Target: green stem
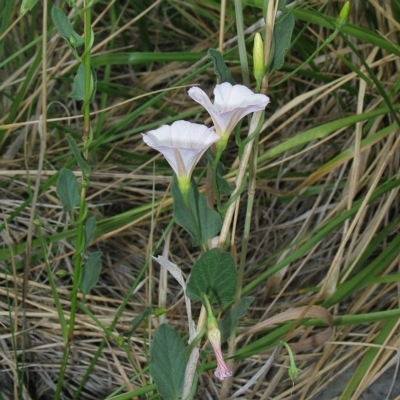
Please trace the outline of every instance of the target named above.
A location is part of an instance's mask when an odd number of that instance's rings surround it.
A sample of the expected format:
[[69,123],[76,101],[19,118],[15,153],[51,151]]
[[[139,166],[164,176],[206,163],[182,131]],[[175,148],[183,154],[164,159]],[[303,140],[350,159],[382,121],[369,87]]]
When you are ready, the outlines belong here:
[[217,208],[220,213],[222,208],[221,203],[221,197],[217,181],[217,167],[222,154],[222,150],[219,148],[217,148],[217,152],[215,156],[214,160],[211,166],[212,172],[212,180],[214,191],[216,197],[217,203]]
[[202,293],[201,295],[202,299],[202,302],[207,312],[207,316],[213,316],[213,312],[208,298],[206,294]]
[[67,366],[68,357],[69,357],[70,346],[68,345],[67,345],[64,350],[59,374],[59,378],[57,384],[56,391],[54,397],[56,400],[60,399],[61,391],[62,391],[63,381],[65,374]]
[[44,260],[46,267],[47,275],[51,289],[58,316],[60,322],[62,334],[63,335],[64,343],[67,343],[68,329],[61,303],[57,290],[56,284],[54,280],[53,273],[50,266],[47,255],[46,244],[42,231],[40,221],[36,220],[34,222],[37,227],[38,236],[41,244],[42,249],[44,256]]
[[[77,233],[76,250],[74,258],[74,262],[73,285],[71,293],[71,298],[70,319],[68,329],[66,346],[65,347],[59,375],[55,396],[56,400],[60,398],[71,345],[73,339],[77,306],[77,300],[79,287],[81,282],[82,274],[83,254],[85,246],[84,239],[84,225],[87,214],[87,209],[86,196],[88,181],[88,177],[83,170],[83,174],[80,194],[79,215],[77,225]],[[88,150],[91,139],[90,110],[90,104],[93,87],[92,82],[91,59],[91,48],[92,44],[91,31],[91,16],[90,1],[84,0],[83,10],[84,32],[84,53],[82,57],[82,61],[84,65],[85,76],[84,83],[85,87],[84,94],[85,96],[82,110],[84,118],[83,125],[83,130],[84,158],[88,160]]]
[[[84,65],[85,77],[85,98],[83,106],[84,123],[83,130],[83,140],[85,145],[89,139],[90,133],[90,102],[93,88],[92,85],[91,56],[91,52],[90,52],[92,43],[91,34],[91,11],[88,5],[88,0],[84,0],[84,32],[85,50],[82,59]],[[85,159],[87,157],[88,149],[86,149]]]
[[293,353],[288,343],[284,341],[280,341],[279,343],[285,347],[288,353],[289,357],[290,364],[288,372],[289,376],[292,380],[293,381],[296,379],[299,373],[299,371],[297,367],[296,366]]
[[[151,258],[148,258],[139,273],[123,300],[116,313],[109,327],[109,332],[112,332],[115,328],[115,327],[132,296],[143,276],[148,267]],[[107,332],[105,337],[100,344],[98,348],[93,356],[91,361],[74,394],[73,399],[75,400],[80,398],[80,394],[99,358],[109,338],[109,334]],[[154,254],[160,247],[164,240],[164,236],[161,236],[151,254]],[[170,231],[173,225],[173,219],[171,219],[169,223],[165,229],[165,235]],[[150,387],[155,387],[155,383],[154,385]]]
[[84,223],[86,212],[86,188],[82,186],[81,193],[78,224],[77,227],[77,241],[76,252],[74,258],[73,286],[71,294],[70,320],[69,322],[66,346],[65,347],[61,366],[55,395],[54,399],[58,400],[60,398],[62,387],[71,345],[73,338],[77,305],[77,297],[82,273],[82,254],[84,246]]

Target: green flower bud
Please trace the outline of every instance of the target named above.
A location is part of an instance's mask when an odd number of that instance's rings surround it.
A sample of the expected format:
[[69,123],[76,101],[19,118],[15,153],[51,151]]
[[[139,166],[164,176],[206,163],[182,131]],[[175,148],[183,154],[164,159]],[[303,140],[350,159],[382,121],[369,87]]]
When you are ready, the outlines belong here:
[[288,374],[292,381],[293,381],[298,377],[299,371],[297,367],[296,366],[293,353],[288,343],[287,343],[283,341],[278,342],[285,347],[288,352],[289,357],[290,365],[288,372]]
[[76,38],[72,35],[70,35],[69,40],[68,38],[69,43],[73,49],[76,49],[77,43]]
[[299,371],[295,364],[292,364],[292,362],[289,368],[288,373],[288,374],[291,380],[293,381],[298,377]]
[[56,275],[59,277],[63,277],[68,276],[71,274],[68,271],[64,270],[58,270],[56,273]]
[[125,343],[125,338],[123,336],[119,335],[116,341],[117,341],[117,343],[119,346],[123,346]]
[[336,21],[336,25],[337,29],[341,29],[347,22],[349,17],[350,6],[350,2],[348,1],[347,1],[340,12],[339,16]]
[[156,316],[160,316],[166,313],[166,309],[164,308],[156,308],[154,311],[154,315]]
[[255,78],[257,82],[261,82],[264,76],[265,72],[264,49],[264,44],[261,36],[260,33],[256,33],[255,38],[254,36],[253,57],[253,73]]
[[41,227],[42,225],[41,221],[38,219],[34,219],[33,224],[36,226]]

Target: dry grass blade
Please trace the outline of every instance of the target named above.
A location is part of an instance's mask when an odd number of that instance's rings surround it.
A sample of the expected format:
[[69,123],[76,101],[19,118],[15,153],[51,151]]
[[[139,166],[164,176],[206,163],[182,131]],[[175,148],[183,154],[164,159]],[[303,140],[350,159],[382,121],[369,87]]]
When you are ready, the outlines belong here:
[[239,342],[245,337],[256,333],[277,324],[292,320],[299,320],[303,318],[314,318],[322,320],[328,325],[327,329],[312,336],[307,338],[302,338],[299,342],[289,344],[294,351],[302,351],[322,345],[330,338],[333,332],[333,317],[325,308],[313,305],[315,306],[307,306],[291,309],[283,312],[255,325],[247,330],[237,337],[236,341]]
[[[296,20],[292,41],[282,69],[268,74],[270,103],[261,130],[254,177],[253,205],[245,262],[243,295],[255,298],[237,326],[236,351],[232,354],[233,378],[223,389],[227,399],[360,399],[382,380],[387,398],[400,398],[399,378],[392,378],[399,359],[400,210],[398,202],[400,175],[398,27],[400,11],[395,2],[352,2],[349,22],[337,37],[310,60],[305,62],[333,31],[340,6],[338,2],[295,2],[290,9]],[[201,253],[184,229],[170,223],[172,217],[171,170],[162,157],[144,145],[140,134],[182,118],[210,125],[210,118],[187,95],[188,86],[199,85],[210,94],[217,78],[205,53],[209,47],[224,49],[224,59],[238,83],[242,78],[232,2],[217,2],[161,0],[150,2],[92,2],[93,39],[92,60],[98,79],[90,116],[93,129],[93,140],[88,162],[93,169],[87,189],[87,216],[97,216],[95,236],[86,253],[103,252],[100,281],[85,298],[79,294],[74,333],[62,397],[81,400],[158,396],[148,370],[151,341],[157,327],[166,321],[184,337],[190,325],[193,340],[195,321],[199,327],[200,303],[187,301],[184,285]],[[80,102],[69,98],[77,64],[67,43],[51,28],[42,45],[42,2],[24,16],[19,16],[19,5],[8,1],[0,12],[0,328],[0,399],[53,400],[65,346],[62,327],[46,264],[50,267],[65,320],[70,323],[77,215],[65,213],[56,194],[58,172],[64,167],[71,168],[80,183],[83,176],[68,148],[67,133],[81,144],[83,115]],[[223,155],[227,182],[238,190],[248,177],[251,143],[239,158],[236,143],[245,140],[251,122],[245,119]],[[238,265],[243,246],[248,196],[246,189],[229,209],[220,238],[221,244],[228,243]],[[195,399],[220,399],[222,386],[209,371],[214,367],[207,348],[193,355],[191,374],[199,373]],[[249,60],[254,30],[263,30],[261,0],[243,0],[244,32]],[[293,383],[288,376],[288,354],[276,347],[281,339],[291,341],[300,375]],[[163,317],[151,314],[128,336],[135,318],[158,307],[167,309]],[[202,193],[207,185],[203,160],[195,172]],[[77,31],[82,28],[81,18],[73,7],[66,12]],[[166,276],[165,263],[179,266],[178,280]],[[43,45],[48,54],[41,67]],[[302,66],[288,81],[283,79]],[[149,266],[152,255],[159,263]]]

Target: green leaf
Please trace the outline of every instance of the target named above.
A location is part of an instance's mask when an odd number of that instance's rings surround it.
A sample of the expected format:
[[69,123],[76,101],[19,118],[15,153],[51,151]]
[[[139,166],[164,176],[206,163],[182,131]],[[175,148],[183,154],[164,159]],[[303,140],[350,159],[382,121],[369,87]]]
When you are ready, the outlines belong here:
[[73,31],[72,32],[69,38],[67,39],[71,47],[75,49],[76,48],[84,44],[84,40],[77,32]]
[[73,153],[78,165],[86,177],[90,175],[91,171],[91,169],[85,160],[83,159],[82,154],[75,140],[71,135],[67,134],[67,138],[71,152]]
[[290,12],[282,12],[275,25],[274,34],[274,50],[273,59],[271,65],[271,69],[275,70],[279,70],[283,67],[284,60],[286,53],[289,48],[291,43],[291,39],[295,20],[294,15]]
[[[233,191],[233,189],[228,182],[224,177],[225,173],[225,168],[223,164],[219,161],[217,164],[216,171],[216,177],[218,189],[219,194],[225,194],[230,195]],[[215,156],[211,150],[209,149],[206,154],[207,154],[207,158],[209,163],[209,165],[213,165],[215,158]]]
[[59,7],[53,6],[51,12],[52,19],[55,26],[60,36],[66,40],[73,51],[75,58],[79,60],[79,57],[75,50],[79,46],[83,45],[84,39],[76,32],[75,32],[71,23],[65,14]]
[[283,11],[286,6],[287,0],[279,0],[278,9],[278,10]]
[[243,297],[237,306],[227,311],[219,322],[219,327],[221,334],[221,340],[222,342],[227,340],[236,327],[238,323],[240,318],[244,316],[248,308],[254,300],[253,295],[248,297]]
[[228,83],[235,84],[235,80],[234,80],[230,71],[226,65],[222,55],[218,50],[210,48],[207,53],[208,56],[213,59],[214,65],[215,74],[217,75],[219,79],[219,83],[230,82]]
[[[67,97],[72,98],[78,101],[85,101],[85,74],[84,65],[81,63],[78,68],[74,79],[72,92]],[[97,81],[97,77],[95,72],[92,67],[90,78],[90,93],[91,93],[89,101],[93,100],[96,91]]]
[[201,300],[202,292],[208,296],[210,303],[217,303],[224,306],[233,301],[235,294],[237,283],[237,275],[234,261],[230,253],[224,252],[220,248],[215,248],[205,252],[195,264],[192,270],[188,284],[186,293],[191,300]]
[[84,266],[83,271],[83,276],[82,281],[80,287],[83,294],[88,294],[93,287],[97,284],[100,275],[101,267],[101,252],[93,252],[89,257]]
[[63,167],[60,171],[59,177],[57,183],[56,192],[63,206],[63,211],[68,212],[72,210],[79,205],[80,200],[79,189],[78,181],[73,172]]
[[81,63],[78,68],[78,69],[74,78],[72,91],[68,96],[68,97],[79,101],[83,101],[85,98],[85,76],[84,65]]
[[35,6],[38,1],[39,0],[23,0],[20,9],[20,14],[23,15],[27,13],[29,11]]
[[70,22],[64,12],[59,8],[55,6],[53,6],[51,12],[51,14],[52,20],[60,36],[69,41],[69,39],[74,30]]
[[[219,190],[220,194],[224,194],[228,195],[232,194],[233,190],[229,183],[228,182],[222,175],[218,173],[218,165],[217,167],[217,183]],[[219,165],[220,163],[217,164]]]
[[175,329],[165,324],[161,324],[156,330],[150,352],[150,372],[157,386],[159,393],[163,396],[165,400],[179,400],[182,392],[185,371],[186,367],[186,349],[183,341]]
[[91,243],[93,241],[96,227],[96,216],[92,216],[87,219],[84,228],[85,244],[85,248],[87,248]]
[[174,176],[171,192],[174,199],[174,214],[175,222],[186,230],[192,237],[194,246],[198,246],[201,244],[206,244],[208,240],[216,236],[220,231],[222,227],[222,221],[218,212],[208,207],[206,199],[203,195],[199,193],[196,185],[192,179],[192,181],[188,196],[190,208],[185,202],[179,189],[176,177]]

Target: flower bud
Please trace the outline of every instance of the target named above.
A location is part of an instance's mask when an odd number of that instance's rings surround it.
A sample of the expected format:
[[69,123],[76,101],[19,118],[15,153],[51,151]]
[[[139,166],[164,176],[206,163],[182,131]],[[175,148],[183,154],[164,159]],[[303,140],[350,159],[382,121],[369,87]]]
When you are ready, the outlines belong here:
[[75,37],[72,35],[71,34],[68,40],[69,43],[73,49],[76,49],[77,45],[77,41]]
[[336,21],[336,25],[337,29],[341,29],[347,22],[349,17],[350,6],[350,2],[348,0],[341,9],[339,16]]
[[288,372],[288,374],[291,380],[294,381],[295,381],[298,376],[299,372],[298,367],[297,369],[296,365],[291,362],[290,365]]
[[298,377],[299,371],[297,367],[295,362],[293,353],[288,343],[287,343],[283,341],[278,342],[285,347],[288,352],[290,364],[288,372],[288,374],[292,381],[293,381]]
[[210,249],[217,248],[219,243],[220,236],[216,236],[212,238],[209,241],[209,247]]
[[254,36],[253,57],[253,73],[257,83],[261,82],[264,76],[265,72],[264,49],[264,44],[260,33],[256,33],[255,38]]
[[119,337],[118,335],[117,342],[118,346],[123,346],[125,343],[125,339],[121,334]]
[[160,316],[166,313],[167,310],[164,308],[158,308],[154,309],[154,315],[156,316]]
[[60,270],[59,270],[56,272],[56,276],[61,277],[70,276],[70,273],[68,271],[62,269]]

